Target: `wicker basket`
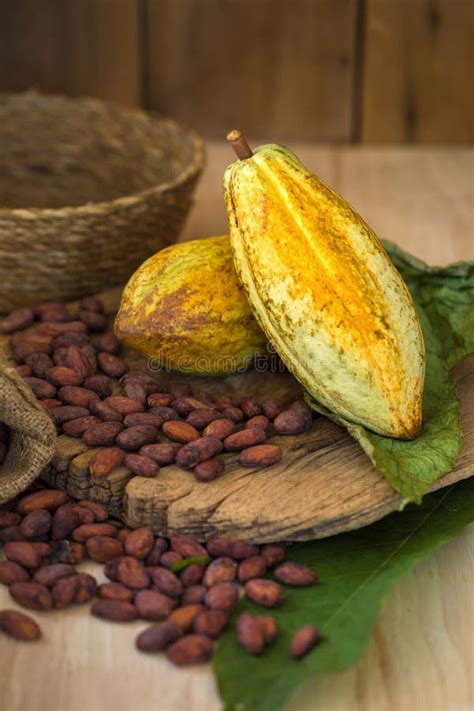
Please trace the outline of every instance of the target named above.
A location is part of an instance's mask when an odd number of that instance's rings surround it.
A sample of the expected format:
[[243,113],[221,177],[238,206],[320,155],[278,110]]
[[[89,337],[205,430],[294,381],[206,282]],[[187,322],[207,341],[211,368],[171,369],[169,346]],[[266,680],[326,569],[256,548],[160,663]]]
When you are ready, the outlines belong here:
[[91,99],[75,99],[28,92],[21,94],[0,96],[0,313],[19,306],[45,300],[76,298],[124,282],[141,262],[157,250],[175,241],[191,204],[192,193],[204,163],[203,142],[197,134],[168,119]]

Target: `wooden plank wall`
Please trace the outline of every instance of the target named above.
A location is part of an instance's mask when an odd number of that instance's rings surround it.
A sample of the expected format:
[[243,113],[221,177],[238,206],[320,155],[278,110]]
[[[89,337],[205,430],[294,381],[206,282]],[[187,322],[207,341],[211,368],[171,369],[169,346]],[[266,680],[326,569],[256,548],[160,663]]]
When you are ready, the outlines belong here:
[[474,92],[473,88],[474,0],[0,0],[0,91],[17,91],[34,86],[46,91],[93,95],[172,114],[209,136],[222,136],[230,125],[239,125],[252,136],[273,140],[353,141],[358,142],[473,143]]

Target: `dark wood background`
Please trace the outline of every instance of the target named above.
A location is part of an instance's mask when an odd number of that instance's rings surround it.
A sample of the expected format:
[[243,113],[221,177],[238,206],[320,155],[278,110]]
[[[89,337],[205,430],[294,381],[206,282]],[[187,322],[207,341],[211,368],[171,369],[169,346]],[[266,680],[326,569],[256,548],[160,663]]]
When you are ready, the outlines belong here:
[[251,136],[272,140],[294,140],[460,144],[473,142],[473,30],[474,4],[472,0],[0,0],[0,91],[17,91],[32,87],[74,95],[91,95],[157,110],[179,118],[209,136],[222,137],[230,127],[239,126]]

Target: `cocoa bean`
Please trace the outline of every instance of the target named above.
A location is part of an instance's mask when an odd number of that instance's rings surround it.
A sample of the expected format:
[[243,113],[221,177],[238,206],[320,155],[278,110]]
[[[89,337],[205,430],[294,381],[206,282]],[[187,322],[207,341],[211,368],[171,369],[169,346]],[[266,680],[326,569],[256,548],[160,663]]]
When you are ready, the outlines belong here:
[[273,424],[276,432],[283,435],[293,435],[300,434],[306,431],[310,428],[312,421],[311,412],[304,402],[298,401],[287,409],[281,412],[275,419]]
[[157,429],[149,425],[138,425],[129,427],[121,432],[117,437],[116,440],[118,446],[127,451],[135,451],[144,445],[156,442],[158,434]]
[[77,587],[74,602],[77,603],[82,603],[87,602],[95,596],[97,592],[97,583],[95,579],[92,575],[85,573],[77,573],[70,577],[77,579]]
[[118,581],[127,587],[135,589],[142,589],[148,587],[150,580],[149,575],[142,563],[132,556],[123,556],[117,565],[116,576]]
[[[72,345],[76,346],[80,348],[90,343],[89,336],[85,333],[71,331],[63,333],[55,337],[53,343],[53,347],[55,350],[60,349],[67,348]],[[67,353],[66,351],[64,364],[70,367],[74,367],[67,362]]]
[[66,435],[77,438],[81,438],[85,431],[92,426],[100,423],[102,421],[97,417],[90,415],[65,422],[62,424],[62,432]]
[[5,545],[8,542],[24,541],[25,539],[18,525],[6,527],[0,530],[0,542]]
[[202,603],[204,599],[207,592],[207,588],[202,585],[190,585],[192,586],[186,587],[181,598],[181,604],[193,604]]
[[209,588],[204,600],[205,603],[209,608],[222,610],[226,612],[231,612],[235,607],[238,601],[238,588],[233,582],[224,582],[223,583],[219,583]]
[[265,559],[268,568],[271,568],[280,563],[285,559],[286,551],[284,544],[267,544],[262,547],[261,552],[262,557]]
[[40,401],[41,406],[49,413],[49,411],[53,409],[62,405],[62,404],[59,400],[52,398],[47,398],[47,399]]
[[34,377],[25,377],[24,382],[30,387],[34,394],[37,399],[48,399],[55,398],[56,394],[56,388],[52,384],[47,381],[40,378]]
[[[213,457],[222,451],[222,442],[216,438],[206,437],[202,437],[183,446],[176,455],[176,463],[184,469],[190,469],[200,462]],[[194,412],[208,412],[203,410]]]
[[290,652],[291,657],[295,659],[299,659],[305,656],[320,640],[320,636],[319,631],[316,627],[308,625],[301,628],[295,633],[291,641]]
[[90,523],[81,525],[72,532],[72,539],[77,542],[84,543],[89,538],[93,536],[104,536],[115,537],[117,534],[117,529],[114,525],[107,523]]
[[147,394],[146,389],[138,380],[132,379],[125,379],[122,383],[122,388],[125,396],[132,400],[138,401],[143,405],[145,405],[147,400]]
[[245,583],[245,593],[252,601],[259,605],[266,607],[273,607],[281,603],[283,596],[283,592],[281,586],[273,581],[262,578],[254,578]]
[[34,320],[34,315],[32,309],[24,307],[26,308],[19,308],[13,311],[6,317],[0,320],[0,333],[5,334],[9,334],[26,329],[31,326]]
[[58,580],[62,578],[76,573],[75,569],[72,565],[63,563],[58,563],[52,564],[45,565],[37,569],[33,577],[34,581],[49,588],[53,587]]
[[169,569],[176,563],[182,560],[182,558],[179,554],[174,551],[168,551],[163,553],[160,560],[160,565],[168,569]]
[[145,527],[137,528],[128,535],[124,545],[127,555],[132,556],[138,559],[144,559],[150,554],[153,549],[154,543],[154,537],[150,527],[146,525]]
[[104,575],[110,580],[114,582],[118,582],[117,573],[118,564],[123,556],[119,556],[110,559],[106,562],[103,571]]
[[33,543],[24,541],[11,541],[4,544],[3,553],[8,560],[15,562],[24,567],[30,569],[38,568],[42,563],[44,557]]
[[86,500],[82,500],[78,502],[78,505],[91,511],[94,515],[95,521],[100,522],[105,522],[108,518],[108,512],[106,508],[97,502]]
[[129,622],[135,620],[138,616],[136,608],[131,602],[115,600],[106,600],[102,599],[94,602],[90,608],[93,615],[102,619],[117,622]]
[[27,357],[25,361],[27,365],[31,368],[32,375],[38,378],[45,379],[49,370],[54,366],[53,362],[50,356],[44,353],[34,353]]
[[227,407],[231,407],[235,405],[235,402],[232,396],[228,395],[224,395],[219,397],[216,402],[216,408],[219,409],[223,409]]
[[261,407],[264,415],[268,417],[272,421],[280,414],[281,410],[280,406],[276,402],[272,400],[263,400],[261,403]]
[[97,346],[98,350],[109,354],[116,355],[120,350],[121,345],[120,342],[112,331],[110,331],[103,334],[98,338],[97,342]]
[[155,392],[149,395],[147,401],[148,407],[151,408],[164,407],[168,407],[173,400],[173,396],[168,393]]
[[138,412],[142,412],[144,410],[144,406],[139,401],[131,400],[130,398],[122,396],[112,396],[107,397],[104,401],[106,404],[112,407],[123,415],[125,415]]
[[153,582],[160,592],[171,597],[179,597],[183,592],[183,585],[179,578],[171,571],[163,567],[156,567],[152,573]]
[[178,666],[184,666],[197,664],[207,662],[211,658],[213,651],[213,643],[209,638],[203,635],[195,634],[187,634],[170,645],[167,649],[166,654],[169,661]]
[[274,577],[280,582],[292,586],[308,586],[314,584],[317,580],[317,575],[308,567],[292,561],[288,561],[279,565],[273,572]]
[[89,358],[87,356],[78,345],[70,345],[67,347],[66,360],[67,366],[76,372],[81,376],[81,380],[83,381],[87,378],[94,375],[96,370],[95,362]]
[[175,410],[170,407],[161,406],[157,407],[153,407],[150,411],[154,414],[159,415],[163,421],[179,420],[179,416]]
[[266,573],[267,567],[265,559],[261,555],[257,555],[245,559],[240,563],[237,574],[239,581],[243,584],[254,578],[260,578]]
[[265,646],[265,637],[263,629],[256,618],[254,618],[249,612],[245,612],[240,615],[236,627],[237,639],[241,646],[248,652],[253,655],[257,656],[263,653]]
[[19,376],[23,378],[30,377],[32,374],[32,370],[30,366],[28,365],[19,365],[15,367],[15,371],[17,372]]
[[102,422],[102,423],[94,425],[86,430],[83,435],[84,442],[90,446],[113,446],[117,436],[123,429],[123,425],[118,422]]
[[259,546],[242,541],[220,537],[216,537],[209,540],[206,545],[209,554],[213,557],[227,556],[236,560],[241,560],[259,554]]
[[266,432],[268,429],[270,423],[269,418],[264,415],[257,415],[247,420],[245,427],[248,429],[251,428],[256,428],[261,429]]
[[197,481],[204,482],[212,481],[220,476],[224,472],[225,466],[223,459],[216,457],[198,463],[194,469],[194,475]]
[[85,545],[86,550],[89,558],[98,563],[106,563],[112,559],[117,557],[123,555],[123,546],[121,542],[113,538],[105,536],[96,536],[87,539]]
[[113,378],[120,378],[128,371],[128,367],[125,362],[116,356],[110,353],[102,351],[97,356],[98,363],[102,371],[107,375]]
[[25,516],[20,525],[20,529],[23,535],[28,539],[47,534],[50,530],[52,522],[52,517],[50,512],[44,509],[38,509],[31,512]]
[[259,625],[263,633],[265,641],[265,645],[271,643],[275,638],[277,634],[277,627],[276,622],[273,617],[266,615],[260,615],[255,618]]
[[58,304],[56,305],[52,305],[49,307],[45,307],[39,315],[39,319],[43,322],[47,322],[56,323],[66,322],[71,320],[71,316],[65,304]]
[[193,631],[198,634],[202,634],[212,639],[218,638],[222,633],[228,622],[228,616],[224,611],[213,609],[215,610],[205,610],[199,613],[195,618],[193,624]]
[[11,511],[0,511],[0,529],[6,528],[11,526],[18,525],[21,521],[21,517],[18,513]]
[[181,582],[185,586],[192,586],[200,583],[204,573],[204,567],[201,565],[196,563],[190,565],[181,572],[180,577]]
[[30,578],[28,573],[22,565],[14,561],[5,560],[7,561],[0,561],[0,583],[8,586],[16,582],[27,582]]
[[192,628],[194,621],[199,614],[205,610],[204,606],[200,604],[190,604],[179,607],[172,611],[169,616],[169,620],[177,625],[181,629],[183,633],[187,632]]
[[82,407],[89,409],[92,400],[98,400],[98,395],[94,392],[85,388],[77,386],[64,386],[58,390],[58,397],[64,404]]
[[112,391],[112,380],[105,375],[101,374],[97,374],[87,377],[84,381],[84,387],[97,393],[101,398],[105,398],[111,395]]
[[50,563],[68,563],[74,565],[76,565],[83,561],[84,557],[84,546],[78,543],[62,540],[52,543],[49,558]]
[[151,426],[157,429],[160,429],[163,423],[163,419],[159,415],[148,412],[141,412],[139,413],[133,413],[126,415],[124,419],[124,423],[127,427],[131,427],[139,425]]
[[84,310],[79,310],[78,316],[80,320],[86,325],[89,331],[94,332],[100,332],[104,331],[107,326],[107,318],[103,314],[92,311]]
[[52,419],[57,426],[63,425],[66,422],[77,419],[90,416],[90,412],[87,408],[68,405],[63,405],[56,407],[50,411]]
[[164,650],[168,646],[182,636],[182,632],[178,626],[172,622],[166,621],[151,626],[142,631],[136,638],[136,648],[143,652],[156,652]]
[[173,463],[178,452],[182,447],[178,444],[158,443],[160,444],[152,444],[143,446],[140,450],[140,453],[151,458],[161,466],[165,466]]
[[61,347],[55,349],[53,353],[52,358],[54,365],[59,366],[69,367],[67,363],[67,347]]
[[127,454],[125,458],[125,465],[134,475],[151,478],[156,477],[159,472],[159,465],[149,457],[139,454]]
[[98,586],[98,596],[102,599],[115,600],[128,601],[132,601],[133,597],[133,591],[129,589],[123,585],[119,583],[104,583]]
[[78,386],[83,382],[83,376],[73,369],[66,366],[55,366],[49,370],[47,374],[48,380],[54,385],[58,387],[69,385]]
[[173,534],[170,539],[170,543],[171,549],[177,552],[181,557],[186,558],[205,556],[207,556],[207,550],[198,542],[190,537],[183,534]]
[[196,428],[189,424],[190,423],[174,420],[176,421],[170,420],[172,421],[164,422],[162,428],[164,433],[171,439],[177,442],[185,444],[193,441],[199,438],[199,434]]
[[235,423],[240,424],[244,419],[244,415],[242,411],[239,407],[234,406],[225,407],[222,411],[222,415],[221,416],[231,420]]
[[177,398],[171,402],[171,406],[177,411],[180,416],[184,417],[190,414],[193,410],[200,409],[209,409],[213,407],[208,404],[203,402],[194,397],[188,396],[184,396]]
[[236,431],[236,423],[229,419],[225,418],[213,420],[204,430],[203,435],[207,437],[213,437],[222,440],[231,434]]
[[231,582],[235,580],[237,573],[237,563],[229,557],[219,557],[212,561],[207,567],[202,581],[203,585],[210,587],[223,582]]
[[177,604],[176,600],[156,590],[139,590],[135,596],[135,603],[139,616],[143,619],[151,621],[159,621],[168,617]]
[[28,609],[44,611],[53,608],[53,601],[50,592],[46,587],[35,582],[18,582],[12,584],[9,588],[10,594],[17,604]]
[[245,429],[230,435],[224,440],[224,449],[228,452],[238,451],[261,444],[266,440],[266,433],[261,429],[251,428],[253,429]]
[[126,540],[131,532],[131,529],[124,527],[119,530],[117,536],[117,540],[122,541],[120,542],[125,543]]
[[186,422],[191,425],[197,429],[202,429],[206,427],[213,421],[218,419],[222,419],[222,413],[217,410],[209,409],[201,409],[197,410],[193,410],[186,418]]
[[37,623],[30,617],[16,610],[5,609],[0,611],[0,630],[14,639],[24,641],[35,641],[41,637],[41,630]]
[[80,310],[84,310],[93,312],[98,313],[104,313],[104,306],[103,302],[99,299],[95,297],[84,297],[79,303]]
[[75,506],[67,505],[62,505],[54,514],[52,524],[52,530],[51,537],[54,542],[69,537],[73,530],[82,523],[81,517]]
[[90,403],[90,410],[92,413],[106,422],[122,422],[123,416],[118,410],[105,402],[106,401],[95,400]]
[[239,463],[243,466],[251,468],[263,468],[274,464],[281,460],[282,456],[282,450],[278,445],[262,444],[263,445],[252,446],[242,450],[239,456]]
[[262,410],[255,398],[244,398],[240,403],[240,408],[244,415],[244,417],[248,419],[261,415]]
[[153,547],[150,553],[146,559],[146,566],[158,566],[162,555],[168,548],[168,542],[163,538],[157,538],[154,542]]
[[118,447],[107,447],[94,453],[89,462],[89,470],[92,476],[100,478],[105,477],[114,469],[122,465],[126,454]]

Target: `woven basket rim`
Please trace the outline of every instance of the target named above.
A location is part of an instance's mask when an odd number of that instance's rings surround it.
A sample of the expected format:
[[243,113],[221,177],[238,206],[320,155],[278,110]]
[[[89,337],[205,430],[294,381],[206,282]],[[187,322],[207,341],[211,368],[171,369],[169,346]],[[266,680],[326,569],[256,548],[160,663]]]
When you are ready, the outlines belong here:
[[[59,94],[49,94],[51,96],[64,98],[71,101],[91,101],[122,108],[126,111],[133,111],[142,112],[153,119],[172,125],[191,139],[193,151],[192,161],[171,181],[161,183],[130,194],[106,201],[90,202],[81,205],[52,208],[16,208],[0,207],[0,217],[15,217],[23,219],[36,219],[40,217],[78,216],[105,213],[109,212],[113,208],[123,208],[144,201],[150,196],[170,191],[175,189],[200,173],[205,165],[205,142],[198,132],[185,124],[174,119],[140,107],[132,107],[122,106],[116,102],[103,100],[92,97],[72,97]],[[39,94],[42,98],[49,95],[32,91],[14,93],[0,92],[0,98],[22,94]]]

